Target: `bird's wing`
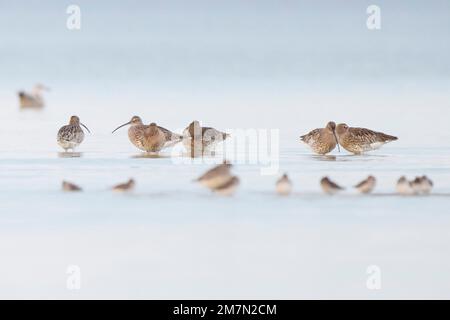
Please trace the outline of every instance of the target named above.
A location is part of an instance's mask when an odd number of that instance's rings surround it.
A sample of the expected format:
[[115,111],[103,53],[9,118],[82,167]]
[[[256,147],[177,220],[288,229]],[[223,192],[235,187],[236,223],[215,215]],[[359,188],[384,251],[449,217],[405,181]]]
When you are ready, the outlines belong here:
[[166,141],[178,141],[182,140],[183,136],[178,134],[174,133],[171,131],[165,128],[158,126],[158,128],[162,131],[165,136]]
[[349,131],[350,132],[352,137],[357,141],[372,143],[381,142],[386,142],[390,141],[397,140],[397,137],[392,136],[379,132],[364,128],[350,128]]
[[317,139],[320,135],[320,129],[315,129],[302,136],[300,136],[301,141],[302,141],[306,143],[310,143],[308,142],[312,139]]
[[222,140],[226,139],[227,135],[225,132],[222,132],[213,128],[209,127],[202,127],[202,136],[204,137],[208,137],[208,139],[213,140]]

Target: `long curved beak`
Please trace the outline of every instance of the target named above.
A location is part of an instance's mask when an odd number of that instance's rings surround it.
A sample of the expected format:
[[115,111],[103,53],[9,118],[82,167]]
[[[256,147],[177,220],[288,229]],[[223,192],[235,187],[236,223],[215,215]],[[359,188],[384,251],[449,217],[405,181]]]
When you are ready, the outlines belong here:
[[127,125],[131,124],[131,121],[130,121],[126,123],[122,125],[121,125],[112,131],[112,133],[113,133],[119,129]]
[[335,138],[338,148],[339,153],[340,151],[340,147],[338,139],[335,131],[333,129],[333,134]]
[[82,123],[79,124],[81,125],[90,133],[91,133],[89,129]]

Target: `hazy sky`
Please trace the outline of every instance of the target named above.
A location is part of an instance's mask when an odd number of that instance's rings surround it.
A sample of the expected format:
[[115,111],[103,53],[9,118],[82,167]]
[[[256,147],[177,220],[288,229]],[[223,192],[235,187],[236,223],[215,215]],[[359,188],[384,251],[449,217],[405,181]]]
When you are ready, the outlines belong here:
[[[62,117],[84,107],[88,116],[95,110],[115,110],[110,116],[113,122],[119,122],[135,113],[147,114],[177,126],[183,126],[194,117],[219,125],[232,127],[255,126],[289,127],[299,131],[316,127],[331,119],[367,126],[379,126],[380,120],[385,123],[380,129],[410,132],[409,127],[419,125],[426,116],[430,132],[446,126],[443,115],[450,116],[450,66],[450,2],[446,0],[422,1],[304,1],[286,0],[254,1],[170,1],[0,1],[0,98],[12,110],[16,110],[16,91],[42,81],[55,89],[48,96],[50,106],[60,111]],[[81,31],[71,31],[66,28],[67,8],[71,4],[78,4],[81,10]],[[366,8],[375,3],[381,8],[381,30],[368,30]],[[408,126],[399,128],[398,117]]]
[[[306,1],[285,0],[255,1],[126,1],[60,1],[2,1],[0,3],[0,46],[1,52],[0,68],[18,76],[36,73],[63,78],[61,74],[70,71],[76,75],[85,71],[106,78],[126,73],[128,78],[175,77],[191,78],[204,77],[234,77],[238,78],[293,77],[298,78],[319,76],[376,78],[388,76],[421,77],[450,77],[450,64],[447,59],[450,52],[450,2],[445,0],[423,1]],[[82,10],[81,31],[69,31],[66,27],[66,9],[68,4],[78,4]],[[375,3],[381,7],[381,31],[369,31],[366,26],[366,7]]]

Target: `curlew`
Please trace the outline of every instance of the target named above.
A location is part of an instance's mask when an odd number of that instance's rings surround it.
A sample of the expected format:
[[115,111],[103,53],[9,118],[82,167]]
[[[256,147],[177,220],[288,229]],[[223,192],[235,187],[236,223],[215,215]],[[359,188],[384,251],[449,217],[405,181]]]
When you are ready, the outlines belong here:
[[128,136],[133,145],[139,149],[146,152],[159,152],[164,148],[172,145],[182,140],[182,136],[174,133],[169,130],[159,126],[155,123],[151,123],[150,125],[144,125],[140,117],[134,115],[130,121],[116,128],[112,133],[125,126],[130,124],[130,128],[128,130]]
[[70,149],[73,151],[77,146],[81,144],[84,139],[84,133],[81,127],[82,125],[90,134],[90,131],[85,125],[80,122],[79,116],[72,116],[70,119],[69,124],[64,126],[59,129],[57,136],[57,142],[66,152]]
[[352,153],[357,154],[361,154],[368,151],[375,150],[379,148],[383,145],[389,142],[394,141],[398,139],[397,137],[374,131],[364,128],[348,127],[348,124],[339,124],[336,128],[336,132],[339,144],[346,150]]
[[334,150],[337,145],[339,150],[338,140],[335,132],[336,126],[335,122],[329,121],[325,128],[321,128],[315,129],[304,135],[300,137],[300,140],[305,143],[317,154],[324,155]]
[[229,137],[229,134],[223,132],[211,127],[201,127],[199,121],[195,120],[184,129],[183,134],[183,143],[187,149],[194,149],[201,150],[212,147]]

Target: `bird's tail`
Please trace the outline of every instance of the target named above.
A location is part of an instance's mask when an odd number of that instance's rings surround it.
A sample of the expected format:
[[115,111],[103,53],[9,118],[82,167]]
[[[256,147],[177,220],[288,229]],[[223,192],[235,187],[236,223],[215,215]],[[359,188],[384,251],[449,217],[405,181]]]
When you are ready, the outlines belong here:
[[390,135],[384,134],[382,136],[382,140],[385,142],[389,142],[398,140],[398,137]]

